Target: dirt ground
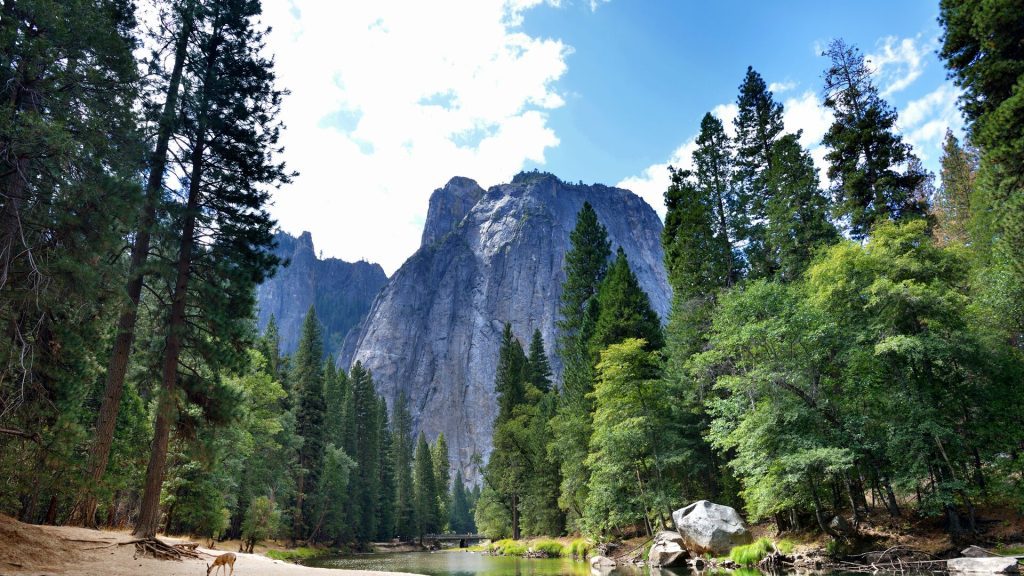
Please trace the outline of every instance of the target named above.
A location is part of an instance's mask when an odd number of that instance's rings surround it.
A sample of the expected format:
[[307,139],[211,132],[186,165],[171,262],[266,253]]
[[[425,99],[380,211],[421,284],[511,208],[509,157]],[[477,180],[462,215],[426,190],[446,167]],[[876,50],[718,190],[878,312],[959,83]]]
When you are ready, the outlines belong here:
[[[0,514],[0,576],[27,575],[39,576],[48,575],[133,576],[206,576],[206,562],[212,563],[213,557],[232,550],[219,543],[217,551],[201,547],[197,550],[207,557],[206,561],[190,559],[179,561],[157,560],[149,557],[135,558],[135,546],[129,543],[133,538],[129,533],[93,530],[80,528],[27,525]],[[388,576],[396,573],[311,568],[274,560],[259,554],[246,554],[234,552],[237,557],[234,573],[239,576],[315,576],[319,575],[344,576]],[[181,541],[170,537],[163,539],[171,543]]]

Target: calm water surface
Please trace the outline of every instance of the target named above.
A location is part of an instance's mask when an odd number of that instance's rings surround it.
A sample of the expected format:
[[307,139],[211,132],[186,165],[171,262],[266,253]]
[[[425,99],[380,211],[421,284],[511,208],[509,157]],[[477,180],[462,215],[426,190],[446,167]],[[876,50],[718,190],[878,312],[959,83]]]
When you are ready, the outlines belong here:
[[[696,576],[700,574],[710,576],[711,572],[696,573],[686,569],[677,570],[644,568],[628,566],[601,571],[592,571],[587,563],[563,559],[529,559],[510,557],[491,556],[475,552],[449,551],[445,552],[426,552],[370,554],[331,558],[322,558],[307,562],[306,565],[328,568],[416,573],[431,576]],[[755,569],[739,569],[734,571],[719,573],[733,576],[767,576]],[[839,572],[818,574],[824,576],[862,576]],[[908,572],[901,576],[915,576]],[[795,571],[787,576],[796,576]],[[923,576],[928,573],[921,573],[916,576]]]
[[[307,562],[307,565],[328,568],[416,573],[431,576],[592,576],[588,564],[565,559],[530,559],[511,557],[491,556],[474,552],[453,551],[369,554],[333,558],[322,558]],[[640,569],[627,570],[617,570],[605,573],[613,576],[645,576]]]

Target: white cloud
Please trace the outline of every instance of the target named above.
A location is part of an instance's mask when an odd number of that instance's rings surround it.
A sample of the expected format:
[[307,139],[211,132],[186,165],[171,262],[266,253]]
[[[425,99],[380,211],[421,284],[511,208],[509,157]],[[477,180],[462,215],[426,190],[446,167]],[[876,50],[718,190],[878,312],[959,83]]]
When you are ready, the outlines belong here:
[[470,176],[485,186],[509,179],[527,160],[543,164],[546,150],[560,143],[547,121],[547,112],[565,104],[553,84],[564,74],[571,49],[559,40],[534,38],[519,30],[524,12],[545,0],[489,0],[432,2],[336,2],[279,0],[265,3],[264,22],[274,23],[267,50],[275,55],[279,84],[292,90],[283,103],[285,162],[301,173],[294,183],[275,194],[272,212],[284,230],[294,233],[307,229],[326,256],[377,261],[391,274],[418,246],[429,193],[455,175]]
[[876,51],[865,56],[876,73],[876,77],[882,89],[881,94],[883,98],[903,90],[912,84],[923,72],[926,61],[925,57],[935,48],[937,40],[933,39],[922,43],[919,38],[906,38],[900,39],[893,36],[889,36],[880,40],[876,45]]
[[938,159],[943,139],[947,128],[959,133],[963,128],[963,119],[956,102],[961,92],[952,83],[946,82],[925,96],[910,102],[900,111],[897,126],[902,133],[906,141],[914,147],[915,154],[924,161]]
[[777,95],[783,93],[790,91],[796,88],[798,84],[793,81],[786,81],[782,82],[770,82],[767,89]]

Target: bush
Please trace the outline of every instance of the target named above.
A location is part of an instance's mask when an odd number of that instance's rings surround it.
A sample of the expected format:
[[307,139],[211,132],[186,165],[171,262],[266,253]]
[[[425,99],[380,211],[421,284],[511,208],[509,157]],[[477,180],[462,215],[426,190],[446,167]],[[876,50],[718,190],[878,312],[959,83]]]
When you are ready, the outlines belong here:
[[568,555],[567,549],[560,542],[553,540],[542,540],[533,543],[532,547],[534,551],[543,553],[549,557],[560,557]]
[[762,538],[751,544],[734,547],[730,552],[730,559],[737,564],[744,566],[755,565],[775,550],[771,540],[767,538]]
[[784,539],[775,544],[776,547],[782,554],[789,555],[792,553],[795,548],[795,544],[792,540]]
[[525,543],[510,539],[504,539],[491,544],[490,550],[494,554],[505,556],[524,556],[528,552],[528,548]]
[[280,560],[292,562],[297,562],[314,558],[321,554],[321,550],[309,547],[300,547],[295,549],[283,550],[268,550],[266,554],[269,558],[276,560]]
[[577,539],[572,541],[569,547],[569,555],[573,558],[579,560],[585,560],[589,554],[592,547],[592,543],[584,539]]
[[254,546],[263,540],[270,538],[277,530],[280,519],[280,514],[273,501],[263,495],[252,501],[245,514],[242,525],[242,539],[246,548],[246,552],[252,553]]

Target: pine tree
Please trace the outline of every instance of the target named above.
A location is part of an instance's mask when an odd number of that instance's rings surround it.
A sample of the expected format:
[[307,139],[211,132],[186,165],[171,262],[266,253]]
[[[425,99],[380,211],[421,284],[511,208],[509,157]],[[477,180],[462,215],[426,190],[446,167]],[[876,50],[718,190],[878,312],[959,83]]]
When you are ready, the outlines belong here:
[[403,393],[399,393],[394,402],[393,408],[394,418],[392,452],[394,462],[395,480],[396,523],[395,530],[396,536],[406,542],[415,537],[417,524],[413,475],[414,443],[412,418],[408,406],[408,397]]
[[649,298],[640,286],[636,277],[630,268],[624,250],[620,247],[613,262],[601,284],[598,294],[599,313],[590,345],[591,354],[596,360],[604,348],[629,338],[639,338],[646,341],[651,350],[657,350],[664,346],[664,340],[660,319],[651,307]]
[[894,109],[880,97],[872,78],[872,72],[859,50],[840,40],[834,40],[823,54],[831,59],[831,64],[825,75],[825,106],[832,110],[835,120],[823,139],[823,144],[830,149],[825,158],[829,163],[828,175],[833,184],[833,218],[847,221],[853,238],[865,239],[873,225],[881,221],[920,217],[924,215],[927,204],[913,194],[925,175],[911,170],[899,171],[899,167],[911,159],[910,149],[896,130],[897,115]]
[[566,255],[566,278],[562,286],[559,328],[558,352],[563,364],[563,381],[558,407],[558,416],[552,420],[553,435],[551,449],[557,456],[561,469],[560,506],[566,510],[571,510],[576,517],[581,516],[587,472],[582,463],[585,456],[585,447],[590,434],[591,408],[586,396],[593,388],[594,373],[588,346],[597,316],[597,290],[607,270],[610,248],[607,232],[590,204],[585,202],[577,216],[576,224],[570,235],[570,248]]
[[974,189],[979,160],[976,151],[968,147],[962,147],[952,131],[947,129],[943,145],[943,155],[941,159],[941,169],[942,183],[932,203],[932,216],[936,222],[932,233],[940,245],[959,244],[966,244],[970,241],[968,231],[971,220],[970,204]]
[[430,448],[422,431],[418,437],[414,460],[414,498],[416,513],[416,529],[418,538],[422,541],[425,534],[437,532],[438,528],[439,515],[438,508],[438,499]]
[[[142,196],[136,184],[144,150],[135,107],[140,97],[137,67],[131,52],[136,48],[134,6],[119,0],[66,2],[11,0],[0,6],[0,322],[5,327],[0,338],[0,430],[0,468],[9,471],[0,499],[19,500],[23,520],[54,520],[65,514],[60,501],[75,495],[57,493],[82,486],[82,495],[94,499],[111,448],[120,397],[108,401],[102,446],[95,446],[89,463],[82,462],[83,449],[68,440],[89,436],[88,427],[95,417],[95,405],[84,405],[103,364],[111,304],[117,301],[124,281],[122,251],[125,237],[131,235]],[[68,465],[91,467],[84,476],[78,470],[60,469]],[[50,503],[40,510],[37,502]]]
[[177,6],[173,16],[177,27],[175,31],[173,65],[167,76],[166,85],[162,91],[163,104],[157,122],[157,134],[147,167],[149,174],[130,256],[126,292],[128,298],[118,318],[117,333],[109,361],[103,398],[97,417],[96,429],[90,453],[90,478],[71,523],[94,527],[97,501],[90,488],[100,482],[106,469],[118,408],[124,385],[137,319],[147,262],[158,211],[164,195],[163,181],[168,161],[169,143],[177,128],[177,105],[186,54],[195,18],[195,8],[192,2],[183,2]]
[[773,272],[780,280],[789,281],[796,279],[810,263],[816,249],[840,239],[838,233],[827,217],[828,199],[820,188],[812,157],[799,144],[800,132],[796,134],[787,134],[774,142],[772,152],[772,166],[766,173],[766,184],[771,191],[766,207],[767,224],[764,239],[764,261],[772,263],[763,270],[765,274]]
[[499,352],[498,364],[495,379],[495,392],[498,396],[498,421],[504,421],[511,418],[515,407],[524,402],[526,393],[524,377],[527,367],[525,354],[519,341],[514,337],[510,323],[506,322],[504,326]]
[[738,112],[733,122],[736,130],[734,184],[736,188],[737,240],[745,243],[744,252],[749,271],[748,276],[754,278],[772,276],[776,264],[766,248],[766,228],[770,225],[769,206],[774,190],[769,184],[769,174],[774,168],[774,148],[777,140],[783,132],[782,105],[774,100],[763,79],[752,67],[748,67],[737,101]]
[[380,445],[378,415],[379,404],[371,374],[357,361],[352,367],[349,374],[350,392],[346,415],[351,421],[350,435],[347,439],[348,453],[358,465],[351,482],[350,495],[351,520],[355,539],[360,542],[369,542],[377,533],[378,504],[381,490],[379,472]]
[[316,493],[323,463],[325,440],[329,442],[330,438],[325,438],[325,421],[324,376],[322,360],[323,350],[322,331],[315,310],[311,305],[306,315],[294,361],[291,379],[298,396],[296,420],[296,433],[303,440],[298,452],[296,476],[296,489],[292,540],[302,540],[308,536],[312,527],[309,521],[312,506],[306,501],[309,496]]
[[[167,315],[166,338],[161,363],[161,384],[150,460],[135,535],[153,538],[159,521],[159,501],[171,426],[175,417],[175,397],[180,385],[203,387],[201,376],[182,378],[179,369],[183,349],[200,356],[214,374],[245,360],[237,345],[252,335],[248,319],[254,304],[254,289],[278,262],[271,252],[273,222],[265,210],[270,188],[291,180],[283,165],[274,162],[280,126],[276,119],[282,93],[274,88],[273,62],[260,56],[263,32],[253,28],[260,4],[245,0],[218,0],[206,4],[203,16],[208,27],[196,26],[196,41],[186,65],[186,74],[194,80],[194,93],[182,95],[182,120],[187,152],[178,159],[177,169],[186,185],[186,203],[174,212],[179,219],[173,257],[174,271]],[[206,324],[202,330],[190,330],[189,317],[201,317]]]
[[389,421],[386,401],[383,397],[379,397],[377,414],[378,426],[378,435],[380,446],[380,455],[378,461],[378,478],[379,492],[377,508],[377,530],[376,539],[380,541],[389,540],[394,537],[396,517],[396,471],[394,467],[394,460],[391,427]]
[[738,280],[742,266],[734,255],[733,241],[743,239],[750,241],[752,223],[748,222],[749,216],[745,211],[745,207],[741,202],[749,200],[737,196],[733,189],[733,170],[732,144],[725,132],[722,122],[708,112],[702,119],[700,132],[696,140],[697,147],[694,152],[695,176],[696,180],[695,185],[702,197],[706,198],[714,214],[714,218],[711,223],[715,238],[721,245],[718,249],[727,257],[726,274],[727,285],[732,285]]
[[459,534],[475,533],[476,528],[473,522],[472,515],[470,509],[470,499],[463,481],[461,470],[457,469],[455,477],[452,484],[451,503],[449,518],[449,527],[452,532]]
[[527,362],[528,380],[539,392],[546,393],[551,390],[552,382],[552,373],[551,366],[544,348],[544,343],[542,335],[539,329],[535,329],[530,343]]
[[442,431],[431,448],[431,455],[434,468],[433,473],[435,481],[435,486],[438,497],[438,525],[441,530],[449,517],[449,511],[451,504],[450,481],[450,458],[447,443]]

